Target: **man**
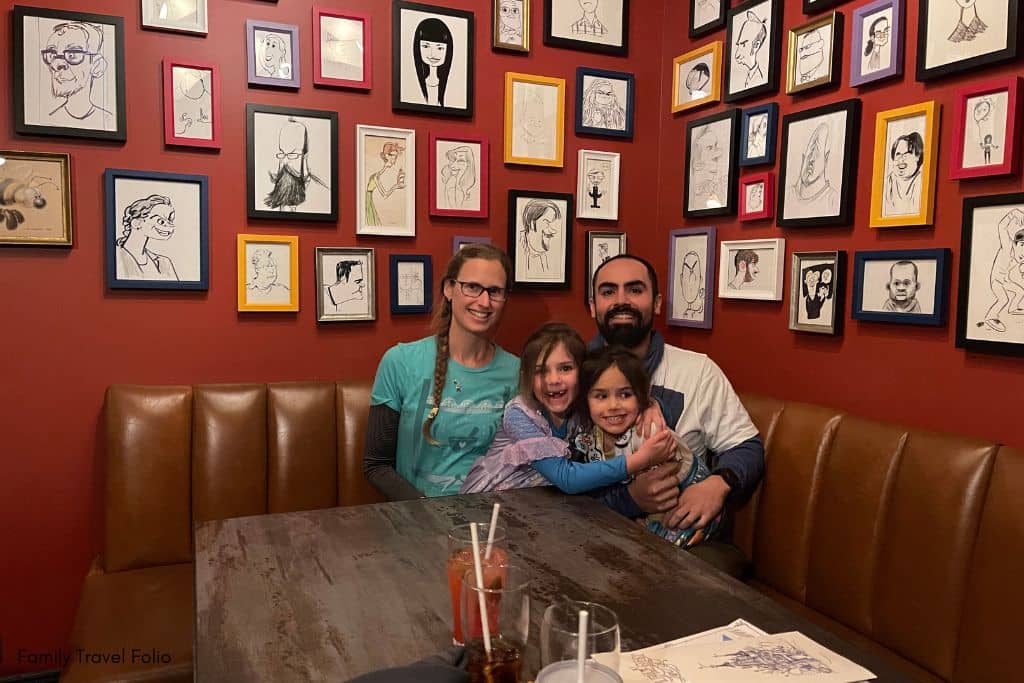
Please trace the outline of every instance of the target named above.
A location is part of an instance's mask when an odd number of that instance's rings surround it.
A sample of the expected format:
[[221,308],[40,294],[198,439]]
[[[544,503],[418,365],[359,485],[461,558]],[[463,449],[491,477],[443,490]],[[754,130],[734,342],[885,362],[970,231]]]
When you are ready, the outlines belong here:
[[570,26],[572,33],[579,35],[605,36],[608,30],[596,16],[599,0],[579,0],[579,4],[583,12],[583,16]]
[[710,69],[706,64],[698,63],[689,71],[685,79],[685,86],[691,99],[700,99],[708,96],[707,90],[710,80]]
[[913,131],[897,138],[890,150],[891,169],[886,178],[882,216],[914,215],[921,212],[921,170],[923,163],[924,143],[920,133]]
[[509,44],[518,45],[522,43],[522,0],[500,0],[499,7],[499,39],[502,43]]
[[693,250],[686,252],[682,262],[682,267],[679,274],[682,299],[686,306],[682,313],[681,317],[687,319],[703,319],[705,290],[704,283],[704,274],[701,264],[700,256]]
[[766,83],[767,79],[760,61],[760,53],[767,37],[767,29],[764,21],[753,12],[748,10],[745,14],[740,29],[737,34],[733,56],[736,63],[746,68],[747,73],[741,90]]
[[520,242],[527,257],[527,273],[533,275],[548,275],[550,268],[548,257],[551,247],[551,240],[558,235],[560,229],[558,223],[561,219],[561,210],[554,202],[544,199],[533,199],[527,203],[522,212],[523,229]]
[[757,431],[724,374],[708,356],[671,346],[652,328],[654,316],[660,314],[662,300],[653,266],[637,256],[621,254],[601,264],[593,276],[593,297],[589,306],[601,336],[593,343],[621,344],[643,359],[651,378],[651,395],[660,402],[665,419],[695,456],[710,460],[712,476],[678,491],[678,464],[667,464],[637,476],[630,484],[610,487],[601,493],[607,505],[634,519],[648,513],[665,512],[664,525],[668,528],[702,528],[721,513],[727,502],[732,509],[746,501],[759,483],[764,469],[763,447]]
[[246,298],[249,303],[288,303],[291,298],[290,288],[285,284],[278,282],[278,268],[275,257],[269,249],[262,248],[254,251],[249,259],[252,267],[252,275],[247,282]]
[[604,172],[601,168],[593,168],[587,172],[588,187],[590,188],[586,194],[591,200],[590,208],[597,209],[602,208],[598,200],[604,196],[602,190],[606,176]]
[[823,75],[819,70],[825,59],[824,52],[825,42],[818,30],[812,30],[800,36],[798,40],[798,78],[800,83],[809,82]]
[[336,264],[336,283],[325,287],[329,301],[333,304],[336,312],[342,312],[343,305],[350,301],[362,301],[364,297],[364,273],[363,264],[356,260],[342,260]]
[[696,132],[691,159],[691,176],[693,180],[691,208],[695,209],[716,208],[724,206],[727,200],[728,184],[728,170],[722,160],[723,151],[717,135],[710,124],[702,127]]
[[830,154],[830,134],[829,125],[824,122],[816,127],[808,141],[801,158],[798,176],[794,182],[787,185],[787,198],[786,209],[787,217],[830,216],[838,215],[839,209],[839,195],[836,189],[832,187],[826,175]]
[[279,131],[279,150],[276,156],[278,163],[278,171],[269,173],[270,179],[274,186],[264,199],[264,204],[271,209],[286,211],[297,211],[297,207],[306,201],[306,190],[311,180],[329,190],[328,186],[318,177],[310,171],[308,163],[309,140],[307,126],[290,116]]
[[61,104],[48,113],[52,123],[66,126],[103,128],[107,117],[113,115],[96,101],[103,102],[102,87],[98,88],[95,99],[93,92],[94,83],[104,77],[108,64],[102,53],[104,36],[102,27],[87,22],[64,22],[56,25],[41,52],[41,59],[50,71],[52,94]]
[[734,275],[728,284],[728,289],[743,289],[745,285],[754,281],[759,273],[759,268],[758,264],[759,258],[758,254],[754,251],[749,249],[742,249],[737,251],[734,260]]
[[886,49],[883,63],[883,49],[889,44],[890,24],[888,17],[882,16],[872,22],[869,29],[869,36],[864,52],[866,69],[862,66],[862,73],[870,73],[889,66],[889,53]]
[[890,278],[886,285],[888,296],[883,305],[883,310],[887,312],[912,313],[922,313],[920,302],[915,298],[920,286],[918,279],[918,268],[912,261],[902,260],[893,264],[890,268]]

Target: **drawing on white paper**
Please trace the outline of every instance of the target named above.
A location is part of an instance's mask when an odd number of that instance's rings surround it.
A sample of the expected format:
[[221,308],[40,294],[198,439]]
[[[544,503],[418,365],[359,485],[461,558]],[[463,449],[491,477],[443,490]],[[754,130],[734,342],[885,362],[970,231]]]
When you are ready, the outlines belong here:
[[422,20],[416,27],[413,37],[412,55],[417,78],[424,102],[430,105],[445,106],[445,96],[453,60],[455,47],[451,31],[446,23],[441,18],[431,17]]
[[175,210],[170,197],[154,194],[134,200],[125,208],[122,218],[122,235],[116,239],[117,266],[116,271],[118,280],[179,280],[172,258],[156,252],[156,246],[149,243],[168,242],[175,234]]
[[330,187],[315,173],[310,169],[308,156],[310,147],[309,132],[305,123],[293,117],[288,117],[278,130],[278,149],[274,155],[277,162],[277,170],[269,173],[273,188],[265,197],[263,201],[267,208],[280,211],[295,211],[306,202],[306,189],[312,181],[329,191]]
[[597,12],[600,3],[599,0],[578,0],[581,13],[577,20],[570,25],[570,30],[574,35],[581,36],[603,36],[608,33],[608,29],[597,16]]
[[[882,217],[909,215],[916,215],[921,212],[922,168],[925,158],[924,141],[920,132],[916,130],[906,130],[906,125],[898,126],[912,120],[904,120],[890,122],[887,133],[888,153],[885,160],[885,184],[883,192]],[[897,131],[907,131],[894,137]],[[924,127],[923,116],[920,128]]]
[[173,66],[172,70],[173,88],[173,118],[175,135],[179,137],[210,140],[213,136],[212,119],[212,96],[211,89],[212,71],[181,66]]
[[365,307],[360,304],[365,298],[365,271],[363,261],[359,260],[343,259],[337,262],[335,266],[335,281],[331,284],[325,286],[327,299],[332,306],[331,311],[340,313],[357,312]]
[[[711,76],[710,65],[704,62],[699,62],[690,67],[686,74],[684,82],[690,100],[701,99],[708,96],[708,88]],[[685,65],[681,65],[681,69]]]
[[769,113],[761,113],[749,117],[748,121],[747,150],[746,157],[753,159],[764,157],[766,155],[769,118]]
[[256,70],[257,76],[290,80],[292,76],[292,51],[291,38],[289,34],[256,28],[254,32],[254,38],[256,49]]
[[704,668],[728,668],[753,671],[762,674],[772,674],[784,676],[798,676],[818,674],[828,674],[833,672],[829,664],[816,658],[797,646],[789,643],[779,643],[777,644],[762,644],[744,647],[732,653],[720,655],[721,663],[700,667]]
[[729,92],[734,93],[765,84],[768,80],[768,61],[771,57],[766,46],[768,39],[770,2],[765,2],[734,17],[731,35],[735,36],[732,48],[732,62],[729,66],[730,77]]
[[644,679],[653,683],[686,683],[678,667],[666,659],[653,657],[643,653],[636,652],[630,654],[630,661],[629,670],[637,674]]
[[694,128],[691,133],[692,137],[690,148],[688,206],[689,210],[699,210],[726,206],[728,199],[729,164],[731,142],[730,137],[730,121],[726,119]]
[[556,121],[557,111],[557,88],[533,83],[515,82],[513,86],[513,133],[512,148],[513,156],[537,159],[554,159],[556,127],[560,123]]
[[701,257],[696,251],[691,250],[687,252],[683,258],[679,275],[682,299],[685,306],[678,317],[686,319],[703,320],[706,286],[704,281],[706,266]]
[[563,213],[555,202],[545,199],[529,199],[521,212],[520,261],[526,264],[526,276],[550,276],[553,272],[552,266],[556,264],[551,253],[555,241],[561,240],[563,227],[562,222]]
[[588,208],[596,210],[602,209],[610,201],[608,184],[612,175],[612,162],[604,159],[587,157],[583,169],[586,180],[585,191]]
[[425,300],[423,274],[423,264],[418,262],[399,262],[397,266],[398,278],[398,305],[403,306],[422,306]]
[[789,218],[836,216],[840,211],[840,192],[846,141],[845,126],[845,113],[841,112],[807,119],[790,124],[786,166],[784,217]]
[[362,21],[343,17],[336,17],[323,15],[320,22],[321,34],[321,72],[324,77],[338,79],[358,81],[364,81],[364,26]]
[[[626,129],[626,110],[622,103],[625,99],[625,92],[628,86],[625,82],[614,82],[610,79],[585,77],[584,82],[584,91],[582,103],[583,109],[583,126],[595,128],[603,128],[622,131]],[[616,90],[622,90],[622,98]]]
[[888,7],[879,11],[866,16],[862,19],[862,39],[864,43],[862,47],[863,58],[860,62],[861,75],[865,75],[889,68],[892,61],[892,46],[890,39],[892,20],[892,8]]
[[814,263],[801,266],[801,306],[798,312],[798,322],[804,324],[818,324],[832,326],[832,304],[835,293],[835,272],[836,266],[834,262],[826,263]]
[[1011,315],[1024,315],[1024,211],[1015,207],[1004,215],[997,226],[998,248],[992,262],[989,278],[990,287],[995,300],[986,312],[982,321],[975,324],[979,327],[984,326],[996,332],[1003,333],[1008,329],[1001,316],[1005,313]]
[[820,27],[801,34],[797,37],[797,82],[801,84],[812,82],[828,75],[828,67],[831,50],[831,29],[827,27]]
[[745,186],[746,200],[746,213],[757,213],[764,210],[764,182],[749,183]]
[[757,250],[751,249],[738,249],[734,255],[732,261],[732,272],[727,288],[736,290],[745,289],[758,289],[757,278],[760,272],[760,257]]
[[523,0],[500,0],[498,9],[499,15],[499,41],[504,44],[523,45]]
[[290,282],[288,246],[257,247],[247,244],[247,262],[246,303],[289,304],[291,299]]
[[696,0],[693,6],[693,25],[694,29],[699,29],[704,26],[719,19],[721,15],[721,0]]
[[988,26],[979,16],[975,0],[954,0],[959,10],[957,23],[948,37],[949,42],[958,43],[964,41],[972,41],[987,30]]
[[966,107],[966,116],[963,151],[963,165],[966,169],[1002,164],[1005,159],[1008,95],[1005,90],[967,98]]
[[[441,186],[442,192],[437,194],[438,207],[445,209],[478,209],[480,201],[477,185],[477,164],[475,151],[478,149],[478,145],[457,144],[449,147],[443,152],[443,158],[439,159]],[[443,143],[438,142],[439,152]]]
[[[392,139],[373,137],[367,137],[364,143],[367,147],[364,157],[368,166],[365,170],[367,181],[365,192],[365,226],[404,225],[407,218],[405,214],[406,198],[406,176],[402,160],[406,149],[402,139],[396,138]],[[380,165],[376,170],[370,173],[370,162]]]

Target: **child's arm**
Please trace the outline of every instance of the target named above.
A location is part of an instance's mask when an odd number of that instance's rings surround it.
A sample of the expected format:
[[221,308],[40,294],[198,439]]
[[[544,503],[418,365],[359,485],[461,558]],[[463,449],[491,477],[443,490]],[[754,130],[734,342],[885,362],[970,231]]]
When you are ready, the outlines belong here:
[[667,460],[674,453],[675,443],[670,430],[663,430],[649,439],[634,453],[616,456],[607,460],[584,463],[578,463],[562,457],[552,457],[534,461],[531,466],[565,493],[576,494],[607,486],[624,480],[628,475],[635,474]]

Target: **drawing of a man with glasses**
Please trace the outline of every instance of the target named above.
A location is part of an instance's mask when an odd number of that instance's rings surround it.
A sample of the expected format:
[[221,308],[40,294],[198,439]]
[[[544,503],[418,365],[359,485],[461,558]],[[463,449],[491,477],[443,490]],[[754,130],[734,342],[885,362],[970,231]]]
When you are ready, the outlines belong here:
[[[52,94],[62,103],[48,114],[54,123],[80,127],[84,124],[99,128],[105,127],[105,116],[112,116],[110,112],[95,101],[93,93],[94,82],[103,78],[109,65],[102,53],[104,38],[102,27],[95,24],[74,21],[57,24],[41,52],[41,58],[50,71]],[[97,98],[102,102],[102,88],[98,88]]]

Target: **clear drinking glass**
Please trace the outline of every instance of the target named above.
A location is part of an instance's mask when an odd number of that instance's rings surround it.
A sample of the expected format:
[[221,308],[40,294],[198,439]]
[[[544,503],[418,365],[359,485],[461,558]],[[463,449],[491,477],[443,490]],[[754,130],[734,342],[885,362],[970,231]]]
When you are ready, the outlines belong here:
[[551,604],[545,611],[541,626],[541,666],[545,667],[553,663],[565,660],[573,660],[577,659],[579,611],[587,610],[589,614],[586,654],[590,657],[597,653],[604,653],[600,660],[604,664],[617,671],[621,646],[617,616],[611,609],[596,603],[564,599]]
[[[529,606],[530,573],[525,567],[511,563],[486,565],[482,567],[483,586],[479,588],[473,568],[463,575],[461,590],[461,630],[466,642],[467,670],[471,683],[521,683],[521,672],[525,649],[529,634],[530,611]],[[491,647],[489,654],[485,649],[480,603],[482,597]]]
[[[453,643],[459,646],[463,644],[459,606],[461,584],[462,578],[466,571],[474,567],[470,523],[454,526],[448,534],[447,578],[452,607]],[[496,525],[490,559],[485,560],[484,555],[490,528],[490,523],[477,523],[481,554],[481,559],[484,564],[507,564],[506,530],[503,525]]]

